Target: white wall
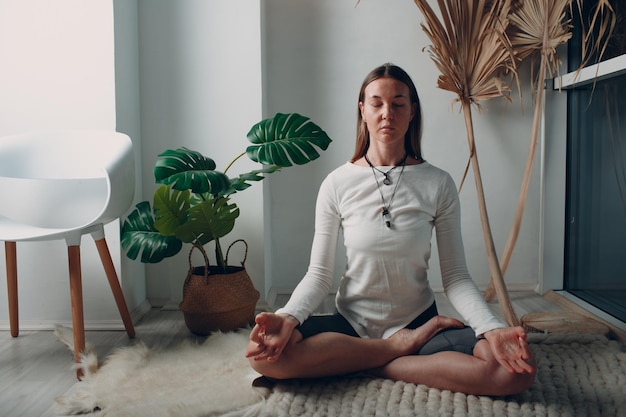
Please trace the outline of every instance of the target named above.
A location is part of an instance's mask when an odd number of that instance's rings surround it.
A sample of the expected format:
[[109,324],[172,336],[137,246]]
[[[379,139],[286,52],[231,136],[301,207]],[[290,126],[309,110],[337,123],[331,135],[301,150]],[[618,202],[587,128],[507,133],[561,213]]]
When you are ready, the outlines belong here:
[[[113,10],[111,0],[60,0],[52,2],[45,0],[0,1],[0,135],[24,131],[51,128],[93,128],[114,130],[116,126],[113,27]],[[63,241],[39,243],[18,243],[18,262],[21,328],[48,327],[53,324],[70,322],[71,317],[66,246]],[[120,326],[119,316],[92,238],[86,236],[82,242],[83,286],[85,301],[85,319],[88,327]],[[117,270],[120,271],[119,227],[116,222],[106,228],[107,238]],[[0,328],[8,327],[8,309],[0,308]],[[5,277],[4,250],[4,244],[0,252],[0,275]],[[6,305],[6,284],[0,286],[0,304]]]
[[[262,118],[260,4],[255,0],[139,0],[139,39],[143,181],[144,199],[151,201],[155,186],[152,172],[157,155],[167,149],[183,146],[197,150],[214,159],[219,170],[223,170],[230,161],[248,146],[246,135],[250,127]],[[234,239],[244,238],[250,246],[246,267],[257,289],[264,292],[262,185],[256,183],[251,188],[232,197],[242,210],[234,231],[221,242],[226,246]],[[146,267],[147,295],[155,303],[180,300],[187,269],[187,257],[190,246],[185,246],[179,255]],[[247,160],[238,162],[228,173],[233,175],[260,167]],[[242,261],[234,252],[231,260],[236,263]],[[211,255],[214,247],[210,243],[206,248]]]
[[[314,202],[319,185],[327,173],[350,158],[354,150],[357,96],[362,80],[371,69],[387,61],[402,66],[412,77],[421,96],[424,120],[423,148],[425,159],[449,172],[459,182],[468,157],[467,139],[463,118],[458,106],[453,105],[454,94],[436,88],[437,71],[429,56],[421,49],[429,43],[419,24],[424,20],[413,2],[404,0],[362,1],[356,6],[355,0],[265,0],[264,5],[264,93],[266,117],[277,112],[297,111],[309,116],[324,128],[334,140],[329,151],[312,164],[290,170],[288,175],[278,174],[265,181],[266,227],[266,290],[282,292],[292,290],[306,271],[313,232]],[[507,106],[504,100],[487,102],[481,114],[474,112],[475,135],[491,223],[497,250],[501,253],[511,224],[525,163],[532,118],[530,94],[526,94],[524,114],[520,109],[519,98]],[[538,280],[539,204],[538,168],[536,169],[530,188],[524,220],[517,247],[506,278],[510,289],[535,289]],[[480,287],[485,287],[490,280],[476,200],[473,177],[470,173],[461,194],[464,240],[470,272]],[[434,250],[431,262],[430,280],[433,288],[442,288],[437,257]],[[522,80],[527,84],[528,74],[524,71]],[[338,265],[338,275],[344,265]]]
[[[401,65],[411,74],[420,92],[425,120],[424,155],[430,162],[447,170],[459,181],[468,156],[464,122],[452,94],[436,88],[437,70],[422,48],[429,43],[419,26],[423,19],[412,2],[402,0],[372,1],[336,0],[236,0],[176,0],[57,1],[33,0],[19,2],[0,0],[0,134],[32,128],[61,126],[117,128],[133,137],[138,159],[137,201],[152,198],[154,160],[163,149],[184,146],[200,150],[215,159],[220,169],[247,146],[245,135],[251,125],[278,112],[301,112],[325,128],[335,141],[316,163],[284,170],[234,197],[242,211],[232,238],[244,238],[251,245],[246,267],[261,294],[293,289],[306,270],[313,231],[313,208],[317,190],[324,176],[351,156],[354,145],[357,93],[365,74],[385,61]],[[522,114],[518,100],[507,107],[503,100],[490,102],[474,118],[479,153],[496,246],[500,252],[508,235],[525,161],[532,115],[529,93]],[[145,295],[157,302],[180,299],[187,263],[186,249],[178,257],[145,267],[137,261],[122,260],[123,287],[132,306],[142,302]],[[537,167],[531,186],[521,236],[506,279],[511,289],[533,289],[537,285],[539,262],[559,265],[548,249],[540,260],[539,183]],[[22,318],[69,316],[65,261],[45,267],[49,286],[21,276],[20,283],[23,293],[36,286],[30,299],[22,301]],[[489,276],[471,173],[461,194],[463,213],[463,232],[470,271],[481,288],[487,285]],[[28,259],[41,258],[41,253],[66,253],[62,245],[20,251],[20,273],[31,275]],[[112,301],[104,289],[86,313],[107,321]],[[436,251],[431,262],[432,287],[441,288]],[[232,175],[257,167],[248,161],[235,165]],[[109,242],[119,267],[119,244],[115,236]],[[561,137],[559,121],[548,130]],[[86,247],[83,261],[89,265],[91,248]],[[115,73],[112,67],[114,26],[115,30]],[[564,102],[555,99],[557,119]],[[92,291],[91,278],[86,278],[85,293]],[[92,271],[101,271],[94,254]],[[0,299],[6,298],[6,286],[0,286]],[[558,203],[545,209],[558,212]],[[47,301],[53,297],[60,300],[53,306]],[[0,325],[7,312],[0,310]]]
[[[234,197],[242,211],[232,238],[244,237],[251,246],[246,267],[260,292],[291,290],[306,271],[313,230],[313,209],[317,188],[326,174],[349,158],[353,152],[357,93],[366,72],[385,62],[397,63],[411,74],[420,92],[425,120],[424,155],[430,162],[447,170],[459,182],[467,157],[465,126],[452,94],[436,88],[437,70],[422,48],[429,43],[419,26],[422,19],[413,2],[401,0],[369,1],[339,0],[219,0],[136,0],[92,1],[0,0],[0,134],[45,127],[82,127],[113,128],[130,134],[136,146],[138,177],[136,200],[151,199],[154,188],[152,170],[156,155],[167,148],[185,146],[199,150],[214,158],[221,169],[248,144],[244,136],[252,124],[277,112],[299,112],[311,117],[335,139],[330,149],[315,163],[286,170]],[[527,149],[532,113],[528,93],[523,114],[517,101],[507,107],[502,100],[490,102],[474,119],[479,153],[496,246],[501,252],[512,220]],[[31,248],[20,249],[20,290],[30,295],[21,299],[21,318],[34,323],[57,322],[59,317],[70,319],[64,243],[30,243]],[[557,276],[560,253],[552,254],[548,243],[540,260],[539,183],[537,168],[531,186],[523,228],[507,278],[511,289],[532,289],[537,285],[539,261],[553,266]],[[145,295],[155,300],[179,300],[187,264],[185,250],[178,257],[147,267],[124,258],[121,262],[123,285],[132,308],[143,301]],[[463,231],[470,271],[482,288],[489,277],[471,174],[461,195],[463,211]],[[87,307],[86,319],[118,320],[105,282],[100,278],[101,267],[88,238],[84,240],[83,261],[89,273],[85,275],[85,294],[99,294]],[[554,107],[547,133],[562,139],[562,97],[549,101]],[[116,225],[106,229],[116,265],[121,267]],[[560,141],[547,145],[555,149],[557,164],[547,163],[546,175],[561,175]],[[436,251],[431,262],[431,283],[436,288],[441,288]],[[232,171],[233,175],[257,166],[248,162],[239,162]],[[7,321],[7,309],[0,309],[0,326]],[[559,214],[559,201],[544,209]],[[6,286],[0,286],[0,300],[6,299]],[[113,50],[113,27],[115,31],[115,56]],[[44,273],[35,265],[46,265]]]
[[[137,0],[113,0],[114,6],[115,66],[116,131],[125,133],[131,137],[134,145],[136,178],[135,179],[135,202],[142,201],[141,127],[140,106],[139,73],[138,7]],[[138,262],[133,262],[122,253],[120,275],[127,279],[122,280],[123,291],[128,304],[132,306],[139,306],[146,303],[146,289],[145,266]],[[139,316],[146,306],[144,305],[136,312]],[[134,208],[130,207],[129,212]]]
[[[542,157],[537,167],[541,177],[540,233],[539,242],[540,251],[539,268],[539,284],[538,293],[543,294],[549,290],[562,290],[564,285],[565,216],[566,198],[567,132],[566,124],[567,118],[567,92],[555,90],[548,88],[546,91],[544,113],[544,137],[541,143],[542,149],[541,153]],[[563,62],[567,62],[566,48],[561,46],[560,55]],[[552,86],[552,81],[548,80],[547,85]]]

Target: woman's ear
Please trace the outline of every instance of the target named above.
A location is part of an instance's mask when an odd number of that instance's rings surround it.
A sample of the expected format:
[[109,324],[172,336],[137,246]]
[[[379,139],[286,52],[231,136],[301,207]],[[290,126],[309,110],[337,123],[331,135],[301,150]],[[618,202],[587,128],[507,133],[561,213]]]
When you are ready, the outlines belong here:
[[411,108],[411,118],[409,119],[413,120],[415,116],[417,108],[417,103],[412,103]]

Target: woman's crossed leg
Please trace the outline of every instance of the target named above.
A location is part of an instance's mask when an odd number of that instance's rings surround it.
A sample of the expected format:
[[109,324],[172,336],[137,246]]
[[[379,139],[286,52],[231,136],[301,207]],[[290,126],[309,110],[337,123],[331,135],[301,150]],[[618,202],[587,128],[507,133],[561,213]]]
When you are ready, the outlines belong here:
[[[534,372],[512,372],[501,365],[487,340],[478,340],[471,354],[447,351],[424,355],[415,354],[432,338],[444,329],[463,327],[462,323],[456,319],[439,316],[434,317],[416,329],[402,329],[387,339],[368,339],[332,332],[325,332],[304,338],[298,330],[294,330],[295,324],[289,325],[288,318],[270,313],[262,313],[258,319],[249,344],[247,355],[254,369],[264,376],[277,379],[326,377],[364,371],[376,376],[418,384],[423,384],[436,388],[477,395],[508,395],[523,391],[532,385]],[[528,369],[535,369],[534,358],[526,358]],[[509,328],[512,334],[516,332],[516,328]],[[287,335],[287,343],[280,341]]]

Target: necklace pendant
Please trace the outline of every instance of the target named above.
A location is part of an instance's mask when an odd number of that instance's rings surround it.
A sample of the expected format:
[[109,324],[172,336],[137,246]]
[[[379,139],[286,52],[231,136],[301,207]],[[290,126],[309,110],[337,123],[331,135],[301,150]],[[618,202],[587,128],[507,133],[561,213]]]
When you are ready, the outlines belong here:
[[391,225],[390,214],[389,210],[387,207],[383,206],[382,209],[382,214],[387,228],[391,228],[392,223]]
[[389,173],[385,174],[385,179],[383,180],[383,184],[386,185],[391,185],[392,183],[391,179],[389,178],[388,174]]

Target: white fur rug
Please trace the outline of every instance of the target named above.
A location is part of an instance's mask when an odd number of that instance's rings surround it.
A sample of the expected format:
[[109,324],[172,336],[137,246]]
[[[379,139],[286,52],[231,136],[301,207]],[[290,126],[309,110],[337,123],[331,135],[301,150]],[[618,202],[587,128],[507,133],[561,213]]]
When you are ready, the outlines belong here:
[[247,341],[247,332],[212,335],[202,344],[186,344],[161,351],[153,351],[142,345],[122,349],[112,355],[99,368],[93,351],[88,354],[82,364],[87,376],[67,396],[57,399],[57,409],[60,415],[87,413],[100,408],[99,416],[134,417],[275,416],[318,416],[322,417],[349,416],[408,416],[594,416],[609,417],[626,416],[626,353],[623,346],[602,336],[569,334],[529,335],[532,349],[538,361],[537,380],[531,389],[517,396],[497,398],[472,396],[433,389],[423,386],[380,379],[358,378],[333,378],[311,381],[290,381],[276,384],[272,390],[252,387],[251,382],[257,375],[251,371],[243,354]]
[[[100,367],[95,350],[89,345],[79,366],[84,372],[84,376],[68,396],[56,398],[57,413],[61,415],[88,413],[100,409],[99,416],[111,417],[238,416],[255,416],[269,393],[268,388],[252,388],[252,381],[260,375],[251,369],[245,356],[249,330],[238,333],[217,333],[208,338],[201,344],[186,342],[175,348],[158,351],[153,351],[141,343],[131,347],[121,348],[107,358]],[[56,332],[60,339],[69,347],[73,346],[71,330],[57,328]]]

